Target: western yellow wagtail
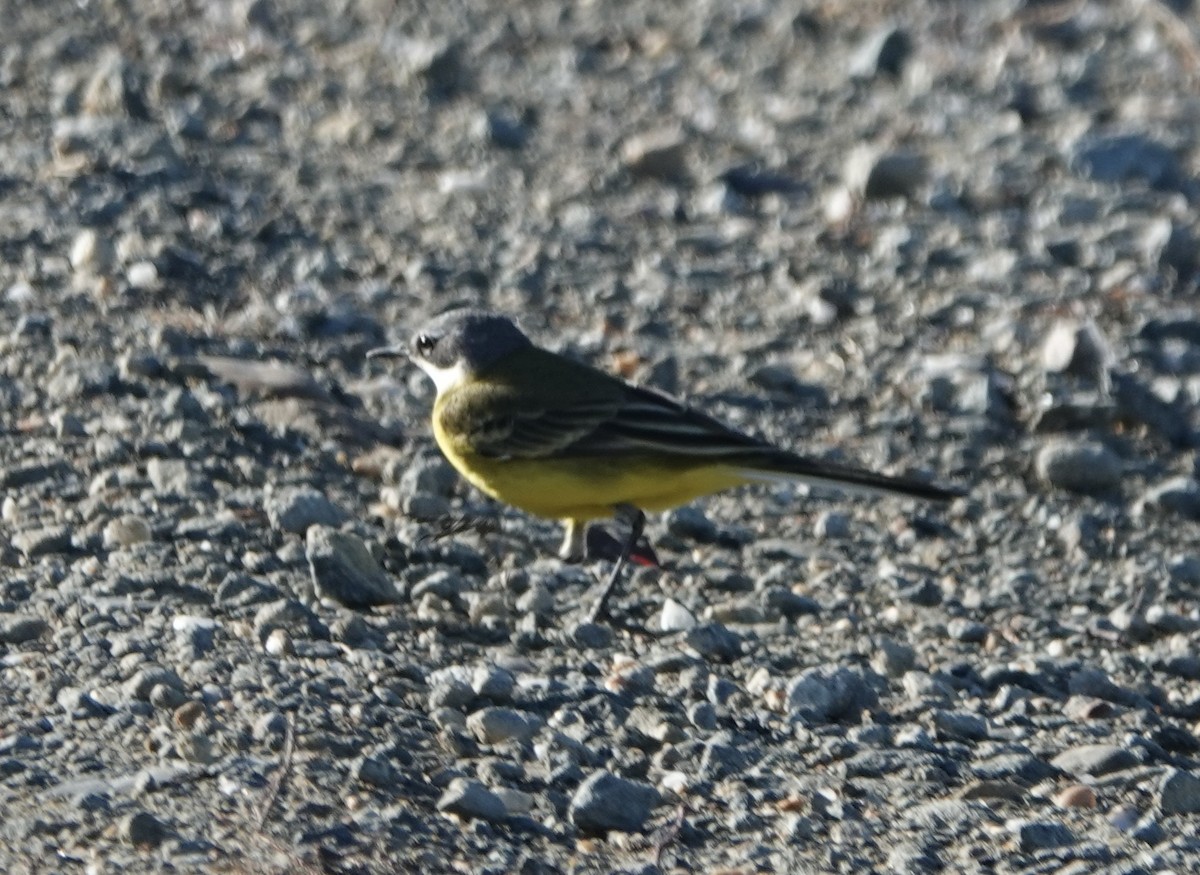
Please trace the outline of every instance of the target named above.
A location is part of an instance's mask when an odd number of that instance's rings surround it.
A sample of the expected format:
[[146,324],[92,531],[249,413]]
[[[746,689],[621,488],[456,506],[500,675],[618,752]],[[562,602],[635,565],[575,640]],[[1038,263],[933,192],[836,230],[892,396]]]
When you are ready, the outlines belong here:
[[619,378],[535,346],[508,317],[487,311],[464,309],[439,315],[414,335],[410,343],[370,351],[368,358],[407,356],[430,376],[437,390],[432,419],[435,440],[446,457],[467,480],[488,495],[535,515],[564,520],[566,531],[561,556],[582,559],[586,522],[615,515],[630,521],[631,534],[591,615],[601,617],[619,574],[642,533],[646,512],[662,511],[723,490],[751,483],[780,480],[946,501],[963,493],[913,479],[890,476],[805,457],[737,431],[661,392],[632,385]]

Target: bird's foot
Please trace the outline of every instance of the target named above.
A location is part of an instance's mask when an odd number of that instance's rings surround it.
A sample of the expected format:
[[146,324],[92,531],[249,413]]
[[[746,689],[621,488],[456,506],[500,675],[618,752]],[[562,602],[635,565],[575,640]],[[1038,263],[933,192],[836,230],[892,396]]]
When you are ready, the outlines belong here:
[[[605,527],[593,526],[588,529],[586,537],[586,558],[613,561],[618,561],[626,545]],[[643,537],[632,547],[627,558],[633,564],[644,567],[662,567],[658,557],[648,540]]]

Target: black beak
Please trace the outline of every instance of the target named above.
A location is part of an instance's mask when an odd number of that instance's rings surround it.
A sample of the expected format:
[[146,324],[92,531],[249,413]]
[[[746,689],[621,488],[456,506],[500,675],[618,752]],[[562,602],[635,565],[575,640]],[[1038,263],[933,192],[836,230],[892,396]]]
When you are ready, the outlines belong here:
[[409,357],[409,351],[406,344],[401,343],[393,346],[373,349],[367,352],[366,359],[389,358],[405,358]]

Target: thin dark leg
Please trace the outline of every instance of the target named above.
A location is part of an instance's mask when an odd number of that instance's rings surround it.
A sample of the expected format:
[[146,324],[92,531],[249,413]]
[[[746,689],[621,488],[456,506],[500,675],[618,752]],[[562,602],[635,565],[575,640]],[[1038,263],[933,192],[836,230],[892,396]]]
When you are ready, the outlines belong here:
[[630,506],[624,505],[616,508],[618,520],[628,519],[630,524],[629,536],[596,602],[588,616],[589,622],[598,622],[607,618],[607,604],[617,587],[622,573],[631,553],[643,534],[646,520],[645,514],[640,509]]

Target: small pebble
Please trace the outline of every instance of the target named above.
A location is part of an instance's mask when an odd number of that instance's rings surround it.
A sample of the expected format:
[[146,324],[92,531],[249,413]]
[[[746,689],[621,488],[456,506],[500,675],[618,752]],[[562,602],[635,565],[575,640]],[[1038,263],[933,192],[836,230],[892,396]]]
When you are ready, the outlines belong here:
[[989,633],[989,627],[980,622],[963,618],[953,618],[947,624],[947,633],[951,639],[969,643],[982,643],[986,640]]
[[131,287],[142,290],[152,289],[157,286],[159,277],[157,269],[153,262],[147,261],[139,261],[130,265],[126,273],[126,277]]
[[126,547],[150,541],[153,536],[149,523],[142,517],[135,515],[127,515],[110,521],[105,527],[103,533],[103,543],[106,548],[111,549]]
[[136,848],[151,849],[158,847],[168,835],[167,827],[153,815],[147,812],[140,811],[123,817],[118,828],[122,838]]
[[284,628],[275,628],[268,634],[264,643],[264,650],[270,656],[278,658],[293,655],[294,648],[291,637]]
[[673,599],[668,598],[663,603],[659,624],[660,629],[665,632],[672,632],[685,631],[693,628],[698,624],[695,616],[685,607]]
[[1063,808],[1095,808],[1097,804],[1097,797],[1095,791],[1089,786],[1082,784],[1074,784],[1065,788],[1054,796],[1055,804]]

